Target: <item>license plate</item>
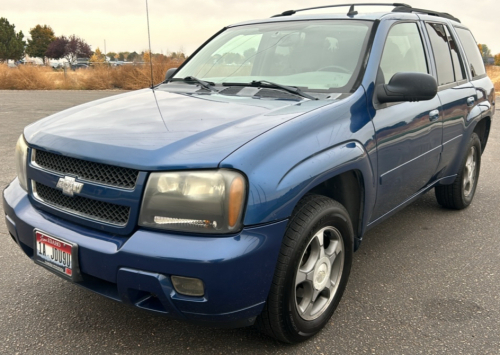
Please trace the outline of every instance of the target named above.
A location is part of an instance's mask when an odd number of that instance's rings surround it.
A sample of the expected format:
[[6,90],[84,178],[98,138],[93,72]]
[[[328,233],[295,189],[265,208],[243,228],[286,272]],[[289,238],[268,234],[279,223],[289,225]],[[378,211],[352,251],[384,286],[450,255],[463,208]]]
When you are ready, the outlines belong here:
[[77,258],[78,254],[76,244],[49,235],[43,232],[36,230],[35,233],[35,249],[34,258],[35,262],[62,276],[69,278],[74,281],[79,274]]

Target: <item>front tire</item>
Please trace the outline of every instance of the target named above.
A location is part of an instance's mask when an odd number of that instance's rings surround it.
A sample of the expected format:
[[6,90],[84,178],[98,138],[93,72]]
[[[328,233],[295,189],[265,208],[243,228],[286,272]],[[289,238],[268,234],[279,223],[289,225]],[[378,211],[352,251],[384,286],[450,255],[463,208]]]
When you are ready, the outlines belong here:
[[475,194],[479,176],[481,161],[481,143],[477,134],[473,133],[461,165],[460,171],[452,185],[436,186],[435,189],[435,193],[438,203],[442,206],[447,208],[460,210],[468,207],[471,203]]
[[353,231],[348,212],[340,203],[324,196],[316,195],[308,195],[299,202],[293,213],[284,236],[269,296],[263,311],[256,323],[261,331],[283,342],[294,343],[304,341],[319,332],[330,319],[341,298],[346,286],[352,262],[353,246]]

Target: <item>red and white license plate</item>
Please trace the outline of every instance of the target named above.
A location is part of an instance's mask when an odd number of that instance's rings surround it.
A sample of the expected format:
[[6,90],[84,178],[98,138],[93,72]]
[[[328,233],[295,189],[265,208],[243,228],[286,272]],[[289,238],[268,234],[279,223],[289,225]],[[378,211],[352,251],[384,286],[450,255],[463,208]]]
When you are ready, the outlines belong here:
[[73,243],[68,242],[61,239],[50,236],[40,231],[35,231],[35,252],[34,258],[36,262],[48,268],[56,273],[61,274],[72,279],[75,271],[76,260],[75,260],[77,253],[75,253],[77,246]]

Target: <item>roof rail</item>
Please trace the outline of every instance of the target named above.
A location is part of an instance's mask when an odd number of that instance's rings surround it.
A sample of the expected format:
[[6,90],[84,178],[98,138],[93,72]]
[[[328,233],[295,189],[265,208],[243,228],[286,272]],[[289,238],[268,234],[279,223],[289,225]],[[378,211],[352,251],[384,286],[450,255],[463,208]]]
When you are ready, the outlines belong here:
[[330,5],[314,7],[295,10],[289,10],[277,15],[271,16],[274,17],[289,16],[293,15],[298,12],[313,10],[326,8],[341,7],[349,7],[348,16],[353,16],[358,14],[358,12],[354,10],[354,6],[392,6],[398,8],[406,8],[411,9],[411,6],[403,3],[353,3],[349,4]]
[[429,10],[414,8],[406,6],[400,6],[393,9],[392,12],[398,12],[409,13],[416,12],[426,14],[428,15],[441,17],[455,21],[461,23],[461,21],[457,18],[448,13],[440,12]]

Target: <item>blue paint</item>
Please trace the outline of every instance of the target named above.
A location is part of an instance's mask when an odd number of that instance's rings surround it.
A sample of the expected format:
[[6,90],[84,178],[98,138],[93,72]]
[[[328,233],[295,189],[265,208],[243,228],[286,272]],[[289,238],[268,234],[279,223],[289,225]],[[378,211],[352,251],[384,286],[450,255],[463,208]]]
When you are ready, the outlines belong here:
[[[360,15],[355,19],[377,22],[366,64],[360,71],[359,85],[351,92],[324,97],[320,100],[259,98],[199,92],[199,87],[179,82],[115,96],[78,106],[45,118],[25,128],[24,133],[29,147],[84,160],[140,170],[136,187],[128,190],[87,182],[80,195],[96,200],[130,207],[129,223],[119,227],[64,212],[42,204],[34,199],[31,183],[27,194],[15,179],[4,191],[3,200],[8,230],[27,256],[33,257],[33,229],[37,228],[79,245],[79,263],[84,279],[79,285],[113,299],[145,309],[196,322],[235,326],[251,324],[266,302],[283,236],[290,216],[298,201],[313,188],[344,172],[355,171],[360,177],[363,190],[360,227],[356,242],[358,246],[365,231],[403,207],[436,184],[453,182],[466,146],[478,122],[484,118],[492,118],[494,109],[494,91],[490,80],[484,77],[472,80],[470,71],[466,82],[441,88],[433,100],[379,105],[374,100],[377,75],[386,38],[392,26],[402,21],[416,22],[422,34],[431,75],[437,76],[431,46],[422,21],[437,21],[436,17],[399,13]],[[217,168],[237,169],[248,178],[248,196],[245,208],[243,231],[233,235],[191,235],[138,228],[137,220],[149,172]],[[202,279],[206,291],[204,297],[188,297],[176,293],[170,281],[170,274]],[[61,175],[41,170],[29,163],[27,174],[29,179],[54,188]],[[343,15],[315,15],[278,18],[259,21],[276,23],[296,20],[350,19]],[[431,120],[429,114],[433,109],[440,112],[438,120]],[[474,97],[474,105],[467,106],[468,97]],[[439,18],[453,28],[454,23]]]

